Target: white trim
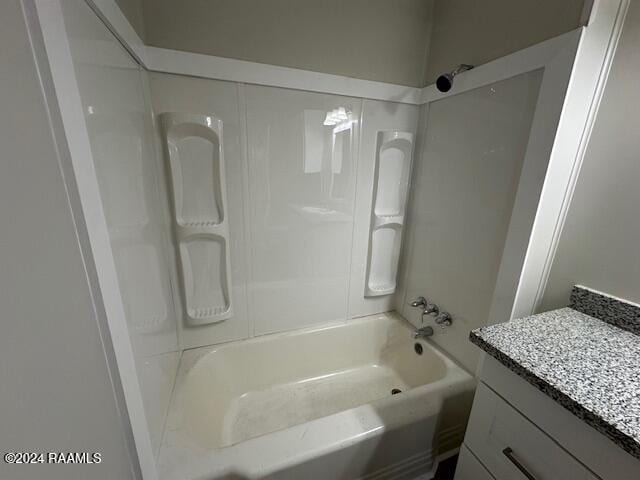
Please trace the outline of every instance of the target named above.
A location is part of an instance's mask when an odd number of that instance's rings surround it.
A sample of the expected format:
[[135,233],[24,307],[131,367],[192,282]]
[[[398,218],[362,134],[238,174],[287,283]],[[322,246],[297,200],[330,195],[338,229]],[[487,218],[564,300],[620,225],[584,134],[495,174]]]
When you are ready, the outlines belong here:
[[140,64],[145,65],[145,52],[146,46],[114,0],[85,0],[103,22],[134,58]]
[[184,75],[220,80],[340,95],[418,105],[422,103],[423,88],[354,78],[343,76],[215,56],[146,46],[126,18],[114,0],[85,0],[115,36],[140,64],[151,71]]
[[[571,159],[559,157],[557,147],[560,134],[559,126],[563,113],[563,107],[570,93],[569,82],[582,32],[581,28],[548,63],[544,69],[528,142],[499,270],[488,319],[491,323],[504,321],[524,315],[522,309],[515,309],[516,298],[523,293],[519,286],[524,282],[540,280],[535,271],[524,269],[528,253],[548,251],[548,241],[552,232],[540,229],[538,237],[534,238],[533,233],[538,218],[550,220],[551,210],[541,207],[542,202],[555,201],[565,193],[561,186],[565,178],[554,179],[554,175],[562,175],[562,171],[556,171],[555,166],[566,166]],[[557,180],[557,189],[548,189],[548,184]]]
[[245,83],[357,97],[411,104],[419,104],[423,90],[418,88],[304,70],[207,55],[152,47],[146,47],[144,61],[146,68],[153,71]]
[[220,80],[340,95],[418,105],[422,103],[423,88],[354,78],[306,70],[291,68],[221,57],[146,46],[123,14],[114,0],[85,0],[123,45],[141,65],[151,71],[184,75]]
[[581,14],[579,24],[581,26],[588,26],[592,18],[592,15],[594,11],[594,0],[584,0],[583,8]]
[[529,242],[512,311],[511,318],[532,314],[541,303],[552,265],[590,137],[616,48],[622,32],[622,28],[630,0],[596,0],[594,4],[588,28],[585,28],[579,44],[551,155],[543,188]]
[[146,46],[122,13],[114,0],[85,0],[96,12],[101,19],[139,63],[151,71],[283,88],[419,105],[498,81],[546,66],[576,31],[567,33],[477,67],[458,76],[451,92],[444,93],[438,92],[434,85],[419,88],[396,84],[366,80],[312,71],[182,51]]
[[120,378],[141,471],[145,480],[154,480],[158,478],[132,348],[130,341],[123,302],[121,297],[103,208],[99,193],[97,178],[80,96],[63,17],[60,0],[34,0],[49,63],[53,84],[69,149],[72,171],[75,177],[73,184],[67,184],[67,189],[77,189],[79,205],[72,206],[82,213],[81,218],[85,224],[96,268],[99,290],[91,293],[102,300],[112,343],[104,348],[112,348]]
[[34,0],[22,0],[23,13],[28,27],[28,33],[47,110],[47,116],[55,144],[58,162],[62,173],[69,206],[71,212],[91,297],[92,305],[100,333],[101,342],[106,361],[119,415],[122,422],[124,436],[129,456],[133,478],[142,478],[133,432],[113,346],[112,339],[103,302],[95,264],[89,240],[87,227],[82,211],[82,207],[78,191],[63,123],[54,86],[44,40]]

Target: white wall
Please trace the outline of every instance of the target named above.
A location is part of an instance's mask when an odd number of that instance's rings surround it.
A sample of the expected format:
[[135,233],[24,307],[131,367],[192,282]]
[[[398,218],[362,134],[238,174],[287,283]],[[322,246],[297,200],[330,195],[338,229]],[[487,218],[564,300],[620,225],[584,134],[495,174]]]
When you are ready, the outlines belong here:
[[232,58],[412,86],[422,86],[430,31],[432,0],[267,0],[215,0],[180,2],[172,0],[143,0],[146,42],[153,46]]
[[[180,321],[180,338],[183,347],[192,347],[303,327],[392,309],[391,297],[364,299],[364,280],[377,130],[395,128],[415,132],[418,108],[414,106],[298,91],[154,73],[150,78],[155,112],[172,111],[211,114],[222,119],[231,240],[232,295],[235,313],[232,319],[206,326],[191,327]],[[331,159],[331,128],[322,125],[326,112],[340,106],[352,111],[355,121],[352,131],[343,132],[340,166]]]
[[158,449],[179,357],[178,348],[176,307],[173,301],[170,279],[173,262],[168,235],[168,203],[162,167],[158,154],[146,74],[130,57],[83,0],[66,0],[63,4],[63,14],[90,141],[102,203],[104,210],[131,342],[134,354],[153,446]]
[[436,0],[433,12],[433,26],[425,76],[425,84],[434,83],[437,76],[463,63],[480,65],[525,48],[574,29],[580,25],[585,0],[481,0]]
[[[430,103],[424,110],[424,117],[420,131],[422,150],[415,159],[411,197],[409,202],[408,237],[404,251],[404,301],[397,309],[416,326],[421,326],[420,309],[410,307],[409,303],[419,296],[424,296],[454,317],[452,325],[443,329],[437,327],[433,340],[472,372],[481,352],[468,341],[469,330],[486,324],[490,309],[535,108],[541,79],[541,71],[534,71]],[[433,325],[433,318],[426,315],[424,325]]]
[[638,220],[640,201],[640,142],[639,138],[640,124],[637,114],[640,109],[640,58],[638,54],[640,42],[640,3],[631,2],[591,137],[552,267],[540,309],[542,311],[567,305],[570,288],[577,283],[640,303],[640,224]]
[[0,164],[0,220],[3,224],[0,246],[0,304],[2,308],[0,327],[0,403],[1,409],[0,452],[50,452],[101,452],[103,461],[98,465],[10,465],[0,461],[0,478],[12,480],[42,478],[54,480],[84,479],[139,479],[130,430],[118,383],[118,372],[112,370],[105,347],[110,341],[105,322],[98,319],[99,297],[94,305],[88,279],[92,258],[84,257],[78,241],[87,235],[77,232],[41,86],[30,46],[25,23],[18,0],[0,2],[0,107],[0,142],[2,149]]

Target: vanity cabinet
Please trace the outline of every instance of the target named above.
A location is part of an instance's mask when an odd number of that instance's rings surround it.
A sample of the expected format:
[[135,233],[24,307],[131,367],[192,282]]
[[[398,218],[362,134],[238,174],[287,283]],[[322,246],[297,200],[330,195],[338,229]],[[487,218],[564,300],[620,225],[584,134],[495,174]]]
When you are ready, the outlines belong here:
[[487,479],[506,480],[640,480],[640,461],[620,448],[610,440],[491,357],[486,355],[456,473],[455,480],[483,480]]

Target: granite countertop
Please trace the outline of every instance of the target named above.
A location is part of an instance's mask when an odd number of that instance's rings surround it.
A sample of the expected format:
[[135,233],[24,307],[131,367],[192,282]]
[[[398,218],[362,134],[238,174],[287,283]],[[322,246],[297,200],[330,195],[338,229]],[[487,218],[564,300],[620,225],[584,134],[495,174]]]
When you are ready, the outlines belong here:
[[636,333],[640,325],[640,307],[577,286],[572,293],[571,306],[501,324],[480,328],[471,332],[470,340],[533,385],[612,440],[633,456],[640,458],[640,336]]

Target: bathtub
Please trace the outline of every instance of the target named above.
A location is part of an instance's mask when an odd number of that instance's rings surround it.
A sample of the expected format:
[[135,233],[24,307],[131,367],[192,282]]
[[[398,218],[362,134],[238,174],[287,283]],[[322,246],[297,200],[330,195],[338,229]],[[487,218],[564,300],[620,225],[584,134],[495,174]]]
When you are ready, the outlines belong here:
[[167,419],[158,461],[161,480],[220,479],[411,479],[433,471],[437,459],[454,453],[462,441],[475,387],[474,378],[428,341],[411,339],[411,325],[395,314],[380,314],[321,327],[264,336],[243,341],[184,351]]

